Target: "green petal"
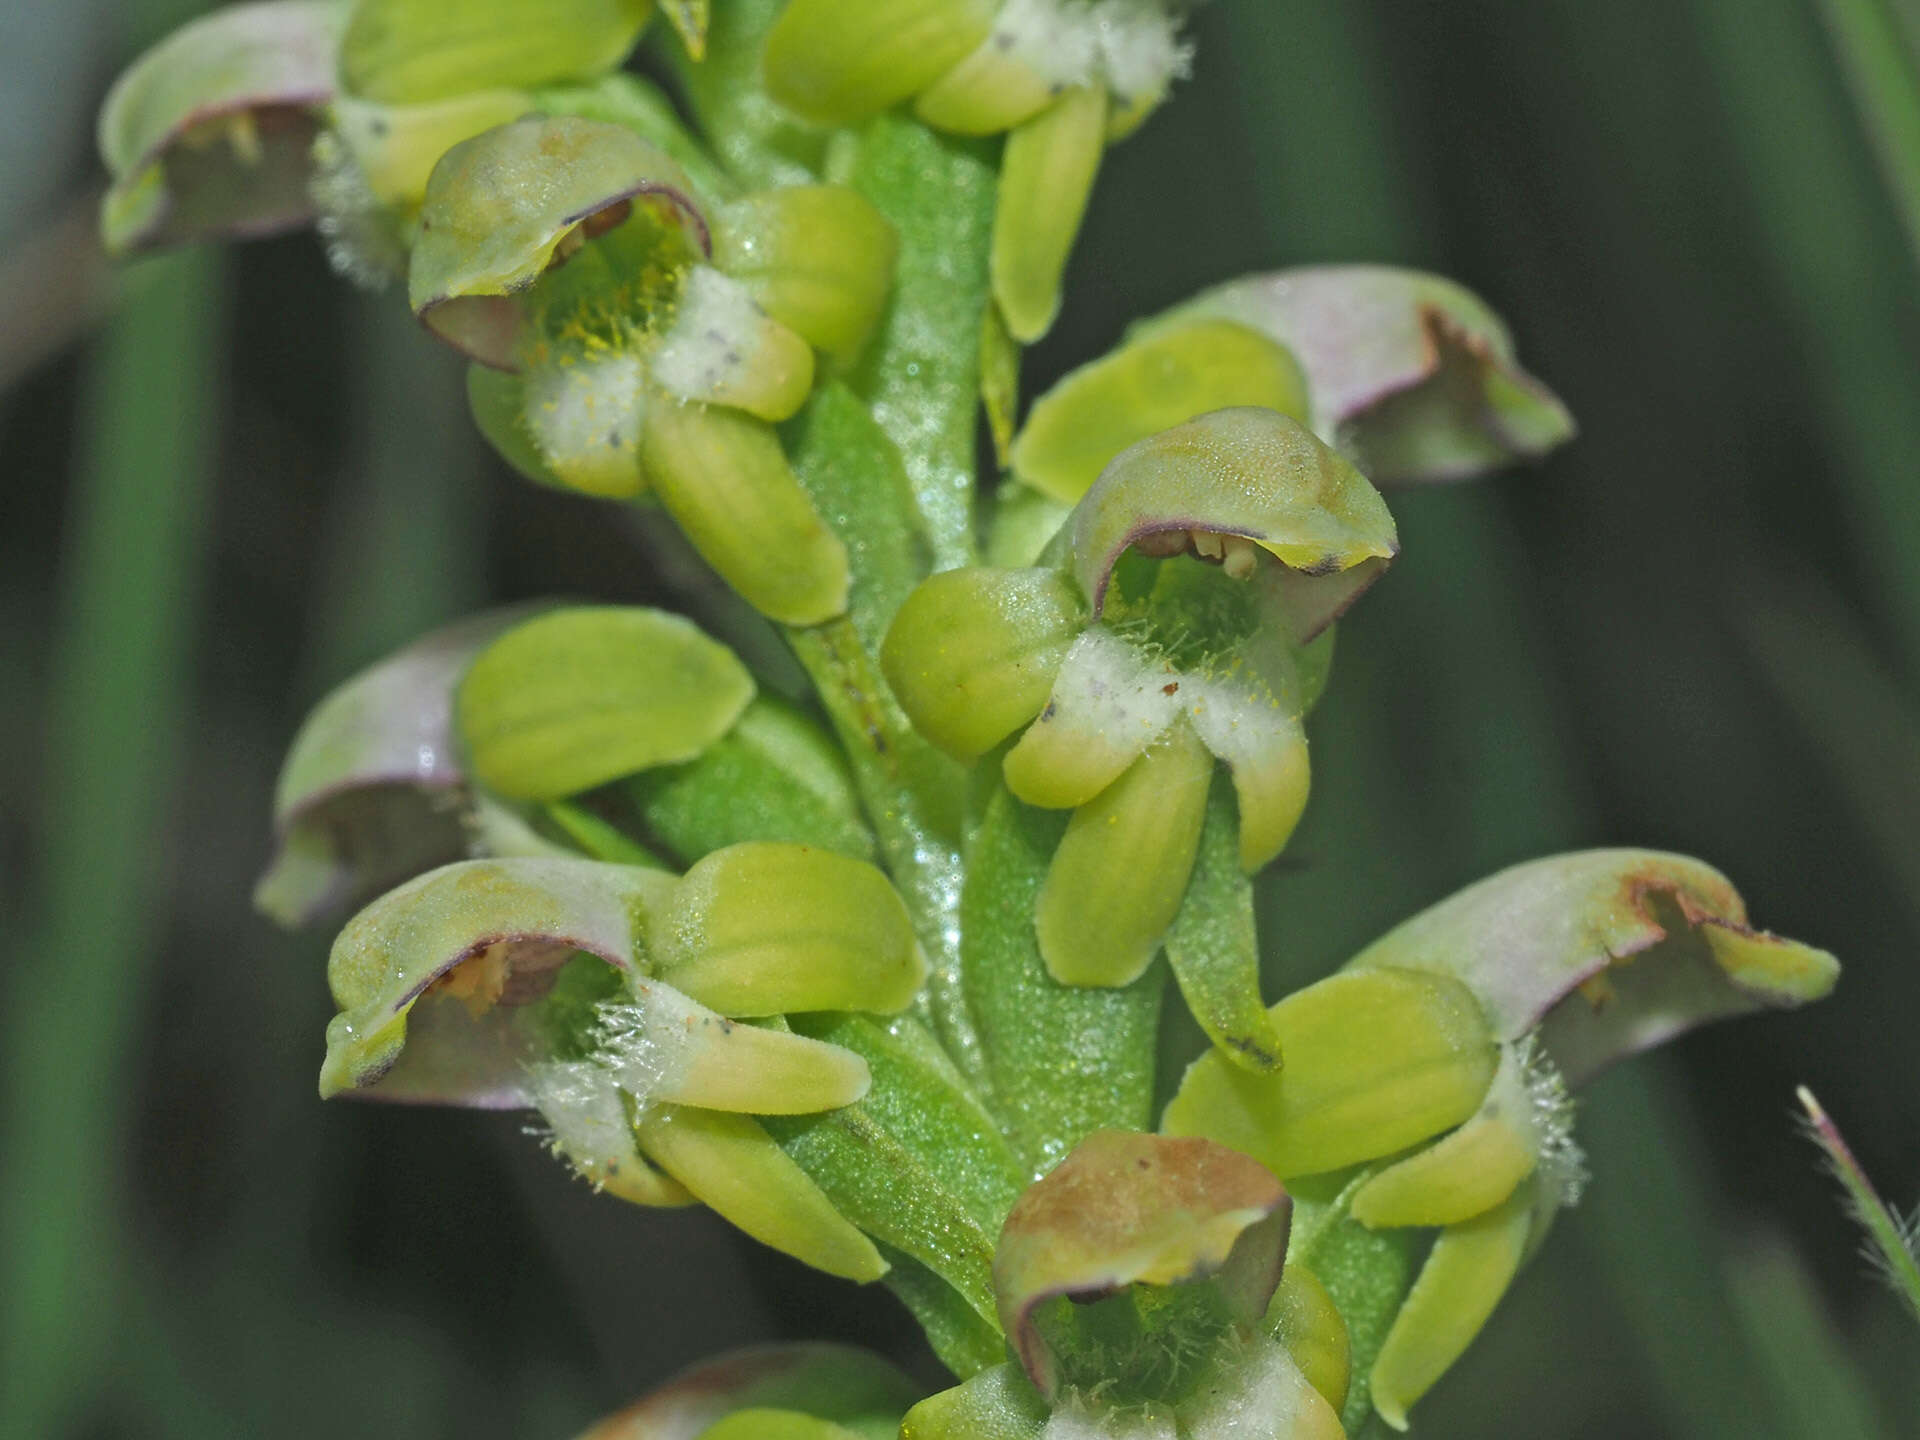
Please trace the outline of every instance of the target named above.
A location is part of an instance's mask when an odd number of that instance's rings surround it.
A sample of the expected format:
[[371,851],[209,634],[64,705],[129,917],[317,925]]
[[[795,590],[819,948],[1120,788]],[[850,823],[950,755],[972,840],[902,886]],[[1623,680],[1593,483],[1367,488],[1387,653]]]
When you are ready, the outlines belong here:
[[[341,1011],[328,1026],[328,1052],[321,1076],[322,1097],[379,1084],[408,1044],[408,1014],[429,987],[469,961],[489,970],[498,989],[480,998],[512,1004],[515,990],[535,991],[574,951],[585,951],[624,971],[635,967],[634,911],[662,900],[675,881],[657,871],[571,859],[523,858],[458,862],[430,872],[384,895],[353,918],[335,941],[328,963],[328,984]],[[527,1104],[523,1089],[510,1086],[498,1104]],[[501,1037],[474,1027],[473,1044],[497,1044]]]
[[435,0],[357,0],[340,49],[340,73],[346,88],[360,97],[386,103],[410,103],[440,100],[484,89],[535,86],[615,69],[630,52],[652,12],[652,0],[544,0],[536,7],[519,0],[466,0],[454,7]]
[[1498,1050],[1471,992],[1459,982],[1420,972],[1383,970],[1331,976],[1279,1002],[1269,1010],[1286,1065],[1276,1074],[1256,1074],[1209,1052],[1190,1066],[1161,1124],[1170,1135],[1205,1135],[1255,1157],[1284,1178],[1333,1170],[1404,1149],[1467,1120],[1479,1107],[1497,1070]]
[[210,236],[267,234],[304,224],[312,217],[309,152],[318,129],[317,114],[335,95],[335,52],[348,7],[333,0],[277,0],[273,3],[239,4],[190,22],[145,53],[118,78],[101,108],[98,147],[114,182],[103,204],[102,225],[106,249],[113,255]]
[[1166,732],[1180,710],[1178,673],[1165,663],[1145,657],[1107,627],[1095,625],[1076,639],[1061,665],[1045,709],[1004,760],[1007,787],[1027,803],[1054,808],[1076,807],[1089,801],[1121,776],[1144,750]]
[[1012,55],[990,35],[971,53],[919,94],[914,106],[914,114],[926,124],[949,133],[978,136],[999,134],[1032,119],[1050,105],[1058,92],[1052,82],[1022,58]]
[[715,216],[715,264],[744,285],[765,312],[844,366],[856,358],[878,322],[890,290],[899,241],[893,227],[867,199],[846,186],[801,185],[757,191],[722,208]]
[[650,915],[648,954],[659,976],[710,1006],[731,1015],[771,1015],[789,1011],[842,1010],[895,1013],[910,1005],[927,973],[906,909],[884,874],[870,864],[798,845],[740,844],[707,856],[686,874],[669,906]]
[[1303,696],[1289,648],[1279,637],[1266,636],[1252,644],[1239,669],[1217,679],[1188,680],[1183,689],[1190,724],[1208,749],[1228,765],[1237,797],[1239,863],[1249,874],[1265,866],[1282,851],[1301,818],[1309,796],[1310,780],[1307,740],[1301,720]]
[[547,270],[563,240],[595,216],[637,200],[667,212],[700,250],[708,245],[706,222],[683,172],[665,153],[619,125],[569,116],[529,116],[454,145],[435,165],[422,203],[419,237],[409,267],[409,300],[416,314],[437,334],[472,357],[501,368],[515,368],[520,310],[508,297],[531,286]]
[[1036,911],[1036,931],[1049,974],[1062,984],[1120,987],[1137,979],[1153,959],[1185,896],[1205,817],[1213,759],[1185,725],[1176,725],[1111,785],[1075,811],[1048,870]]
[[1043,709],[1063,660],[1085,624],[1085,605],[1069,582],[1052,570],[970,568],[940,572],[919,584],[896,615],[881,650],[881,665],[890,686],[918,730],[940,747],[964,759],[977,758]]
[[1510,868],[1476,884],[1396,927],[1348,962],[1350,971],[1389,966],[1456,976],[1473,990],[1500,1039],[1517,1039],[1537,1027],[1570,1085],[1577,1086],[1611,1061],[1660,1043],[1697,1024],[1766,1007],[1792,1007],[1826,995],[1837,979],[1838,963],[1830,954],[1748,927],[1743,900],[1723,875],[1695,859],[1650,851],[1596,850],[1545,858]]
[[846,549],[818,514],[792,470],[774,432],[761,421],[725,408],[663,402],[650,411],[642,436],[644,462],[659,498],[700,555],[747,601],[768,617],[793,625],[819,624],[845,612],[849,580]]
[[920,91],[969,54],[986,38],[996,7],[992,0],[793,0],[768,34],[763,64],[766,85],[775,100],[803,118],[823,126],[846,126],[885,110]]
[[609,500],[631,498],[643,493],[647,479],[640,460],[640,437],[650,410],[660,402],[648,392],[647,368],[637,353],[572,334],[542,349],[542,363],[528,366],[522,375],[503,377],[518,384],[497,387],[502,396],[517,390],[520,412],[508,435],[525,434],[534,457],[534,478],[549,477],[559,487]]
[[737,1024],[666,983],[635,980],[625,1001],[602,1008],[601,1062],[620,1089],[637,1099],[664,1101],[714,1110],[759,1114],[805,1114],[838,1108],[861,1099],[870,1088],[871,1076],[865,1061],[843,1048],[781,1031]]
[[[558,489],[575,489],[554,472],[527,422],[525,378],[520,374],[498,370],[475,362],[467,368],[467,393],[470,412],[479,431],[496,453],[515,471],[532,482]],[[644,484],[644,476],[636,462],[633,468],[635,482]]]
[[473,772],[482,782],[505,796],[530,800],[562,798],[652,766],[690,760],[731,728],[754,694],[752,677],[729,650],[685,618],[638,607],[588,607],[555,611],[516,627],[489,645],[472,663],[458,693],[457,718]]
[[1476,1219],[1450,1227],[1441,1233],[1397,1317],[1371,1372],[1371,1393],[1376,1412],[1398,1431],[1407,1429],[1407,1410],[1451,1367],[1480,1331],[1518,1271],[1533,1222],[1531,1187],[1516,1192],[1503,1206]]
[[751,1408],[734,1412],[701,1434],[701,1440],[862,1440],[859,1435],[837,1424],[794,1411],[763,1408]]
[[[1507,1046],[1485,1101],[1473,1118],[1438,1142],[1376,1173],[1353,1195],[1351,1213],[1369,1227],[1442,1226],[1466,1221],[1501,1205],[1538,1166],[1545,1138],[1541,1125],[1552,1118],[1540,1116],[1517,1047]],[[1560,1122],[1570,1121],[1569,1105]]]
[[1253,276],[1205,292],[1148,327],[1213,315],[1257,327],[1294,352],[1307,374],[1317,430],[1337,442],[1379,484],[1462,479],[1552,450],[1574,435],[1574,422],[1559,398],[1517,364],[1510,334],[1498,317],[1472,292],[1438,276],[1383,265],[1305,267]]
[[675,317],[649,358],[648,370],[655,382],[677,400],[733,407],[770,421],[786,420],[802,406],[812,389],[814,374],[813,352],[799,335],[764,312],[747,288],[709,265],[695,265],[685,277],[678,297]]
[[641,1151],[728,1221],[759,1241],[828,1273],[865,1283],[879,1278],[887,1267],[870,1241],[834,1208],[828,1199],[751,1117],[666,1104],[644,1107],[634,1121]]
[[901,1422],[900,1440],[1039,1440],[1049,1418],[1049,1406],[1018,1366],[1008,1362],[979,1372],[963,1383],[922,1400],[909,1411]]
[[1012,467],[1020,479],[1068,505],[1079,501],[1114,457],[1133,444],[1206,413],[1233,406],[1261,406],[1304,422],[1308,417],[1306,380],[1286,349],[1249,326],[1225,319],[1202,319],[1154,330],[1064,377],[1035,402],[1012,452]]
[[1049,109],[1015,129],[1008,138],[1003,155],[990,264],[993,294],[1012,337],[1023,343],[1034,343],[1050,329],[1059,307],[1061,282],[1106,145],[1107,97],[1102,90],[1084,87],[1069,91]]
[[1037,1306],[1057,1296],[1098,1298],[1138,1282],[1167,1287],[1214,1277],[1232,1313],[1250,1324],[1264,1313],[1282,1272],[1291,1207],[1284,1188],[1263,1166],[1216,1143],[1104,1130],[1088,1137],[1042,1179],[1026,1190],[1008,1215],[993,1266],[1000,1319],[1022,1365],[1042,1392],[1052,1394],[1061,1378],[1059,1363],[1033,1319]]
[[579,1440],[658,1440],[662,1437],[698,1436],[724,1417],[741,1409],[772,1407],[803,1412],[844,1424],[867,1436],[877,1424],[891,1438],[899,1414],[912,1404],[922,1388],[875,1354],[846,1345],[814,1342],[757,1345],[704,1361],[681,1372],[637,1402],[580,1435]]
[[525,1072],[529,1096],[549,1128],[548,1148],[598,1190],[630,1203],[655,1208],[679,1208],[697,1203],[694,1195],[639,1154],[628,1122],[626,1102],[604,1068],[590,1060],[536,1063]]
[[453,737],[452,697],[459,675],[486,643],[529,613],[518,607],[470,618],[428,635],[336,688],[315,708],[293,740],[279,777],[274,804],[276,854],[255,892],[255,904],[282,925],[300,925],[465,853],[466,845],[456,801],[465,776]]
[[1070,528],[1073,570],[1098,615],[1114,565],[1128,548],[1146,537],[1183,532],[1246,537],[1290,568],[1314,576],[1329,575],[1396,554],[1398,542],[1393,520],[1377,491],[1354,467],[1296,422],[1270,409],[1239,408],[1217,411],[1139,442],[1117,457],[1075,509]]

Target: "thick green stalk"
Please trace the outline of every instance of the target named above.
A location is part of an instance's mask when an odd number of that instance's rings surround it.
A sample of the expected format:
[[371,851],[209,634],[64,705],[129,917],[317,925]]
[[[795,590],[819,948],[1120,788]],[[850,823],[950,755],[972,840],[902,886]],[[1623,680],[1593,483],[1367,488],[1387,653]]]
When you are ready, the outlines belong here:
[[0,1266],[0,1415],[13,1434],[59,1434],[98,1383],[124,1286],[124,1258],[119,1248],[129,1062],[163,912],[162,828],[187,714],[192,642],[197,626],[217,413],[217,351],[223,316],[220,258],[201,250],[152,262],[161,273],[112,321],[93,359],[82,409],[86,437],[77,471],[49,706],[41,893],[37,921],[20,943],[8,1014],[5,1156],[0,1172],[6,1219]]

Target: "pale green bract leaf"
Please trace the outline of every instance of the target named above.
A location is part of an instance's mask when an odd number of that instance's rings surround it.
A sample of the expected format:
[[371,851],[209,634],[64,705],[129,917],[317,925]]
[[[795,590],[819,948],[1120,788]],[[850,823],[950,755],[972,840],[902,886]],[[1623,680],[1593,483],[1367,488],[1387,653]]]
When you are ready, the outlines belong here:
[[523,800],[559,799],[648,768],[692,760],[731,728],[754,695],[753,679],[731,652],[684,618],[646,608],[594,607],[558,610],[518,626],[496,639],[474,659],[460,685],[457,706],[458,730],[475,776],[499,794]]
[[309,151],[319,128],[319,114],[336,94],[335,53],[348,6],[333,0],[270,0],[223,9],[187,24],[147,52],[120,76],[101,107],[98,148],[114,182],[103,202],[102,227],[106,250],[114,255],[201,238],[266,235],[305,224],[312,218]]

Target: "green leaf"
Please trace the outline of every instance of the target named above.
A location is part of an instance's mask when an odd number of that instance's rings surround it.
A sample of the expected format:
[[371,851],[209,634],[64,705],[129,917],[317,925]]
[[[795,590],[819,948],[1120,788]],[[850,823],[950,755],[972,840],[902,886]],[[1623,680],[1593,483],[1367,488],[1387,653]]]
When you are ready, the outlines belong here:
[[1107,144],[1108,98],[1103,88],[1083,86],[1070,89],[1048,109],[1016,127],[1008,137],[1003,155],[991,252],[992,293],[1011,337],[1030,344],[1048,332],[1059,309],[1061,281]]
[[339,50],[341,81],[353,94],[388,104],[431,101],[489,88],[537,86],[571,78],[586,78],[617,67],[634,46],[653,9],[652,0],[545,0],[537,9],[517,0],[464,0],[455,8],[429,0],[357,0]]
[[1166,972],[1157,966],[1120,990],[1059,985],[1046,971],[1031,919],[1046,872],[1065,823],[1062,817],[1025,806],[1000,787],[990,802],[970,847],[961,910],[964,989],[980,1028],[982,1059],[1009,1142],[1029,1176],[1044,1174],[1086,1136],[1100,1129],[1143,1130],[1150,1128],[1155,1045]]
[[1883,1201],[1839,1130],[1809,1090],[1802,1086],[1796,1093],[1807,1116],[1810,1135],[1826,1156],[1830,1171],[1846,1193],[1848,1212],[1867,1236],[1868,1253],[1898,1296],[1903,1300],[1918,1320],[1920,1315],[1920,1222],[1907,1222]]
[[637,607],[587,607],[555,611],[509,630],[474,659],[458,691],[457,722],[475,776],[500,794],[520,799],[558,799],[653,766],[686,762],[730,730],[753,696],[753,679],[730,651],[679,616]]
[[1278,1070],[1283,1062],[1280,1040],[1260,993],[1260,952],[1254,917],[1252,884],[1239,864],[1239,817],[1230,777],[1216,770],[1212,779],[1198,851],[1184,898],[1164,941],[1169,965],[1187,1006],[1215,1046],[1231,1061],[1255,1072]]
[[933,549],[933,568],[942,570],[973,562],[977,427],[981,377],[980,332],[988,297],[988,254],[995,210],[995,173],[985,146],[943,137],[904,116],[892,113],[875,119],[861,134],[846,181],[872,201],[893,227],[900,241],[893,302],[852,383],[899,449]]
[[878,1248],[890,1266],[884,1284],[913,1315],[935,1356],[956,1376],[967,1377],[1002,1363],[1007,1352],[1006,1342],[995,1323],[986,1318],[937,1275],[911,1257],[882,1243]]
[[788,702],[762,695],[749,704],[734,727],[691,762],[642,772],[626,788],[647,831],[687,864],[725,846],[748,841],[775,841],[814,846],[863,860],[876,858],[876,841],[865,822],[845,756],[816,723]]

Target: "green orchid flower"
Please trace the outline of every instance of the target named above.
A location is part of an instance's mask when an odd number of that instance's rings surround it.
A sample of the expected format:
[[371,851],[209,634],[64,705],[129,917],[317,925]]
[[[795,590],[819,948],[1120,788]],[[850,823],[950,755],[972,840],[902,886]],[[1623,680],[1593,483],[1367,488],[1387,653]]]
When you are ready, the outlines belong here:
[[910,99],[923,122],[954,134],[980,136],[1007,132],[991,256],[992,291],[1008,333],[1027,344],[1047,333],[1058,311],[1061,278],[1106,145],[1133,132],[1166,97],[1173,81],[1186,73],[1191,51],[1178,37],[1186,0],[793,0],[767,38],[763,72],[772,97],[809,122],[830,126],[850,126]]
[[609,498],[656,497],[710,564],[765,615],[793,624],[816,624],[844,611],[849,583],[845,547],[822,520],[788,463],[771,423],[793,416],[813,389],[815,344],[834,354],[855,349],[884,302],[892,255],[891,230],[866,201],[839,186],[773,190],[709,214],[684,172],[665,152],[618,124],[572,116],[530,116],[458,144],[439,161],[429,183],[408,276],[412,308],[433,332],[496,374],[475,374],[469,387],[481,427],[504,455],[537,479]]
[[640,1204],[707,1203],[750,1234],[833,1274],[870,1281],[886,1270],[876,1250],[758,1125],[755,1116],[804,1115],[852,1104],[872,1083],[866,1060],[843,1047],[788,1032],[780,1018],[789,1012],[846,1011],[896,1015],[915,999],[926,970],[904,906],[879,870],[856,860],[800,846],[746,843],[710,854],[685,874],[564,857],[463,861],[422,875],[377,900],[347,924],[334,945],[327,974],[341,1012],[329,1026],[321,1095],[541,1111],[556,1152],[596,1186]]
[[1405,1429],[1407,1409],[1462,1355],[1559,1209],[1576,1202],[1585,1179],[1584,1160],[1573,1136],[1571,1092],[1607,1065],[1713,1019],[1818,1000],[1837,980],[1838,964],[1827,953],[1751,928],[1741,898],[1724,877],[1696,860],[1645,851],[1600,850],[1536,860],[1502,872],[1412,918],[1363,950],[1338,973],[1281,1001],[1269,1010],[1288,1062],[1283,1072],[1262,1075],[1207,1054],[1190,1067],[1162,1122],[1169,1134],[1207,1136],[1255,1158],[1291,1184],[1311,1177],[1318,1242],[1336,1248],[1342,1232],[1438,1229],[1429,1258],[1363,1368],[1372,1405],[1390,1425]]
[[1026,804],[1075,810],[1040,897],[1036,926],[1047,967],[1064,984],[1125,985],[1144,971],[1179,906],[1196,856],[1215,760],[1226,763],[1237,795],[1239,860],[1251,872],[1283,849],[1305,805],[1309,774],[1303,718],[1325,678],[1329,625],[1381,571],[1398,543],[1385,503],[1358,472],[1296,422],[1272,410],[1225,409],[1140,442],[1118,456],[1078,506],[1040,566],[949,570],[922,583],[901,609],[881,651],[886,677],[918,728],[943,749],[972,760],[1021,732],[1000,763],[1007,787]]
[[1295,1360],[1282,1336],[1296,1302],[1278,1302],[1292,1203],[1281,1184],[1262,1165],[1213,1142],[1107,1131],[1091,1135],[1015,1203],[1003,1228],[993,1267],[1001,1318],[1016,1358],[924,1401],[907,1414],[900,1433],[911,1440],[1047,1440],[1097,1435],[1143,1440],[1230,1440],[1257,1417],[1258,1434],[1289,1440],[1339,1440],[1344,1435],[1332,1404]]

